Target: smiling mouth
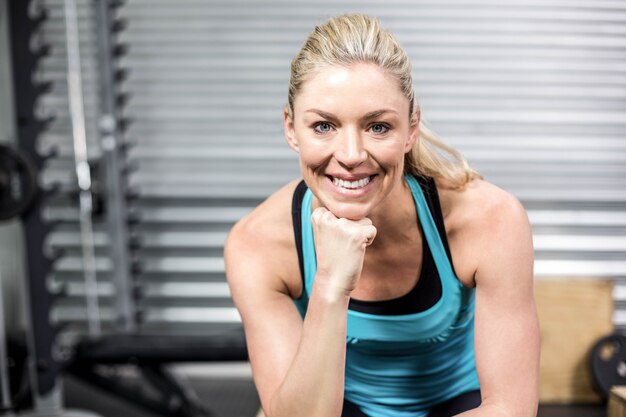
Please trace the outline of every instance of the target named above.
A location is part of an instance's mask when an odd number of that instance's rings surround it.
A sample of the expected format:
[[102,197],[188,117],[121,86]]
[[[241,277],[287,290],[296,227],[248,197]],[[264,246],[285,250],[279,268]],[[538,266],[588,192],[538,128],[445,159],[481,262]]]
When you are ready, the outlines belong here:
[[348,181],[340,179],[335,177],[331,177],[334,185],[347,189],[353,190],[365,187],[368,183],[369,184],[372,178],[371,176],[355,181]]

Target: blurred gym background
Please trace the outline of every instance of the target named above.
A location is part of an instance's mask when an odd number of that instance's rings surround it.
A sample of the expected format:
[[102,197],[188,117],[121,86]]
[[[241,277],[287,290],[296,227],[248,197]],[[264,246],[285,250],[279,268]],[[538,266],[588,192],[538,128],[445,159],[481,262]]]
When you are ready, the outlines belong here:
[[260,408],[249,370],[239,317],[229,298],[222,257],[223,242],[231,225],[286,181],[298,176],[297,156],[284,144],[281,119],[286,99],[290,60],[315,25],[340,12],[365,12],[377,17],[395,34],[412,58],[415,85],[425,120],[451,144],[460,149],[487,179],[515,194],[526,207],[534,230],[536,291],[542,328],[541,416],[603,416],[609,387],[626,382],[626,346],[621,335],[626,329],[626,2],[617,0],[389,0],[385,1],[215,0],[0,0],[0,141],[4,180],[0,185],[0,272],[6,340],[1,340],[2,410],[38,415],[70,415],[73,408],[105,416],[184,416],[253,417]]

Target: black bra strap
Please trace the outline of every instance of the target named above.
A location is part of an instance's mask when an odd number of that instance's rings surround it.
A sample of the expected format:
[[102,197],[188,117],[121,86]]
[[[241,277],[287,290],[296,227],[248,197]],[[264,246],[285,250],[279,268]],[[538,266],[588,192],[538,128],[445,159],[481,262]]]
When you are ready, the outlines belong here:
[[419,176],[415,176],[416,179],[420,184],[425,196],[426,201],[436,226],[452,268],[454,275],[458,277],[458,276],[454,270],[451,253],[447,237],[439,196],[434,178],[424,178]]
[[307,187],[304,181],[301,181],[297,186],[294,192],[292,202],[292,218],[295,240],[298,255],[299,265],[303,284],[304,286],[304,278],[305,274],[304,269],[304,258],[302,246],[302,233],[301,210],[302,201],[305,193],[307,191]]

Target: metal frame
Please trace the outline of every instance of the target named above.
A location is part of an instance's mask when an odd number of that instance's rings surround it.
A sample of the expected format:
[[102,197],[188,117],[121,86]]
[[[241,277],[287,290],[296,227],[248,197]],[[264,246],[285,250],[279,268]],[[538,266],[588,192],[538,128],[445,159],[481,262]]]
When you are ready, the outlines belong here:
[[[42,218],[42,210],[51,196],[56,193],[56,189],[48,189],[38,193],[31,207],[22,217],[25,240],[25,250],[27,262],[27,277],[28,321],[30,325],[28,332],[28,344],[32,359],[32,372],[36,406],[47,409],[49,399],[57,397],[59,386],[56,379],[70,357],[58,344],[56,340],[61,328],[50,321],[50,312],[56,299],[62,296],[63,291],[53,291],[48,288],[47,280],[53,264],[62,254],[51,255],[44,253],[44,241],[55,226]],[[29,40],[36,34],[47,17],[46,10],[40,10],[37,16],[30,16],[31,1],[12,0],[8,2],[11,27],[11,44],[15,106],[17,121],[17,144],[20,151],[29,157],[38,172],[52,155],[42,156],[37,151],[37,139],[53,119],[39,120],[34,112],[35,104],[39,97],[49,91],[51,83],[33,81],[33,74],[37,68],[40,60],[49,53],[49,47],[45,44],[35,51],[30,50]]]
[[113,18],[114,8],[121,5],[121,1],[94,0],[97,22],[98,61],[100,70],[100,102],[99,131],[105,179],[106,217],[108,230],[110,254],[113,267],[113,283],[115,290],[115,310],[118,316],[115,324],[119,332],[130,333],[137,331],[137,309],[135,301],[138,292],[133,290],[134,284],[133,272],[137,269],[132,267],[130,253],[132,249],[130,244],[127,199],[129,195],[126,180],[128,173],[125,157],[127,146],[123,139],[123,130],[122,109],[117,94],[124,72],[115,67],[116,60],[126,49],[117,44],[115,30],[125,26]]

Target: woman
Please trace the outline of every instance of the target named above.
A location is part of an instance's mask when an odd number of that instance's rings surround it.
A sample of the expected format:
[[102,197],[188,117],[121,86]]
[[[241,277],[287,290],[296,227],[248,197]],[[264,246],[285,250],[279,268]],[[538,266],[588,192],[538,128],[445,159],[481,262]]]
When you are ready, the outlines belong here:
[[298,153],[303,180],[293,181],[276,192],[232,228],[224,251],[231,294],[243,320],[255,383],[267,417],[442,416],[536,416],[538,397],[539,334],[532,287],[533,251],[531,233],[526,214],[517,199],[480,178],[456,151],[444,145],[420,123],[420,111],[414,99],[409,59],[393,37],[374,20],[364,15],[339,16],[316,28],[292,63],[288,102],[284,115],[285,136],[289,146]]

